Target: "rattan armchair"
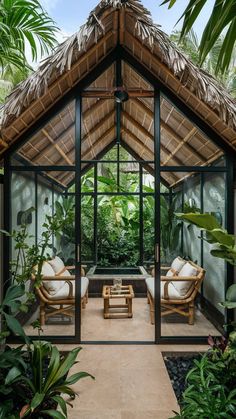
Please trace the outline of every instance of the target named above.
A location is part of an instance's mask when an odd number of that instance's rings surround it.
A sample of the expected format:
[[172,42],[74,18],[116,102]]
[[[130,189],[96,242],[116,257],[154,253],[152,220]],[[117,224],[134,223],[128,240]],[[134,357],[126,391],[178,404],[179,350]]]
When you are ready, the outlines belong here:
[[[193,267],[197,269],[197,275],[191,276],[180,276],[176,275],[172,276],[161,276],[161,281],[165,283],[162,285],[161,306],[161,316],[163,317],[175,313],[179,314],[183,316],[188,317],[188,324],[193,326],[195,315],[195,299],[200,289],[203,280],[205,276],[205,270],[192,262],[188,261]],[[147,298],[150,305],[150,314],[151,324],[155,324],[155,314],[154,291],[154,278],[152,277],[146,279],[147,287]],[[186,281],[190,283],[185,295],[179,296],[176,294],[176,298],[170,297],[169,292],[170,284],[172,287],[176,284],[181,281]]]
[[[56,274],[52,276],[43,275],[41,285],[35,287],[36,293],[38,295],[40,307],[40,322],[41,326],[44,326],[47,319],[58,314],[63,314],[71,318],[74,316],[75,300],[75,286],[74,288],[75,275],[65,275],[64,272],[69,269],[74,269],[74,266],[65,266],[61,271]],[[86,305],[88,301],[88,280],[85,276],[84,268],[81,268],[81,304],[82,308],[86,308]],[[46,286],[47,281],[57,282],[58,281],[64,282],[67,286],[63,285],[59,291],[52,295],[48,290]],[[35,275],[32,275],[32,280],[35,280]]]

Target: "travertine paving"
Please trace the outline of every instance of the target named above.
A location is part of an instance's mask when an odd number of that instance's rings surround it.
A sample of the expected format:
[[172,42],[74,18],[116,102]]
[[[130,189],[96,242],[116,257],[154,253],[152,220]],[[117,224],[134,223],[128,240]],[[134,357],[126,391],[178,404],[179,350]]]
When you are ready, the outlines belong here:
[[[71,374],[80,371],[86,371],[92,373],[96,378],[95,382],[88,378],[80,381],[73,386],[75,390],[79,393],[79,397],[73,402],[74,407],[69,409],[68,419],[167,419],[173,416],[172,410],[178,410],[178,406],[164,363],[161,351],[188,351],[204,350],[205,346],[183,346],[133,345],[83,345],[83,349],[79,355],[80,362],[73,367]],[[63,350],[73,349],[74,345],[60,345],[59,348]]]

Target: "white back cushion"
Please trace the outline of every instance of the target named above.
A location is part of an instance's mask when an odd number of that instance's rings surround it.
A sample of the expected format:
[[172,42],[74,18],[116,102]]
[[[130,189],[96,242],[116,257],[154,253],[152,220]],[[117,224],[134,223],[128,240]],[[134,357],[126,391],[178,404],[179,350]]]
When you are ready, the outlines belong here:
[[172,268],[168,270],[166,274],[167,277],[171,277],[172,276],[177,275],[177,272],[173,269]]
[[171,265],[171,268],[178,272],[181,270],[184,265],[185,265],[186,261],[178,256],[179,257],[176,257],[173,261]]
[[[173,281],[173,284],[180,296],[184,296],[186,294],[193,283],[192,281]],[[178,276],[183,277],[185,276],[190,277],[197,276],[198,272],[198,270],[188,262],[187,261],[180,271],[178,275]]]
[[[60,288],[62,288],[65,282],[66,281],[60,281],[46,280],[48,281],[43,281],[43,284],[45,288],[50,295],[53,295],[57,293]],[[45,276],[55,276],[55,272],[52,267],[48,262],[44,262],[42,268],[42,275]]]
[[[60,299],[68,298],[69,294],[69,289],[70,291],[69,284],[66,282],[65,282],[63,287],[52,297],[53,300]],[[87,277],[81,277],[81,295],[82,299],[84,297],[87,290],[88,289],[89,281]],[[71,281],[71,282],[73,286],[73,297],[75,297],[75,280]]]
[[[173,283],[171,282],[169,282],[168,287],[168,295],[170,299],[181,299],[181,298],[178,292],[173,285]],[[153,299],[155,298],[154,295],[154,279],[153,277],[149,277],[145,279],[147,287]],[[161,281],[161,298],[164,299],[164,288],[166,281]]]
[[48,261],[48,262],[51,266],[53,269],[55,273],[57,273],[63,269],[65,265],[64,264],[64,263],[60,257],[56,256],[55,257],[54,259]]

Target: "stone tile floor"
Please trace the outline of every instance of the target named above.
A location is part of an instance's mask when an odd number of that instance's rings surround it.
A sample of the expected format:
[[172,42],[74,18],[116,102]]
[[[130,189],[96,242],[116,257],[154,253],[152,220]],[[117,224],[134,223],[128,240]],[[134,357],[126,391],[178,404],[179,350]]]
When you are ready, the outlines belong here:
[[[78,356],[80,362],[73,367],[71,374],[80,371],[86,371],[95,376],[96,380],[94,381],[88,378],[81,380],[72,387],[80,394],[73,403],[73,408],[69,408],[68,413],[68,419],[170,419],[173,415],[172,410],[178,410],[177,402],[165,366],[162,355],[162,351],[202,351],[206,349],[206,346],[179,345],[175,346],[167,345],[82,345],[83,349]],[[75,345],[58,345],[59,349],[64,350],[71,350]]]

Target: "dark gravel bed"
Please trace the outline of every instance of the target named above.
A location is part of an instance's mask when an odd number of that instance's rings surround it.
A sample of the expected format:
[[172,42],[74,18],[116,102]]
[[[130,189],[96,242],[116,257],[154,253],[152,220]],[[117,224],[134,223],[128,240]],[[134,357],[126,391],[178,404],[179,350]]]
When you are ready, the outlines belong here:
[[179,404],[180,404],[182,399],[182,395],[186,388],[186,381],[185,381],[187,373],[191,370],[194,364],[194,359],[200,359],[201,355],[199,354],[189,354],[187,355],[178,355],[164,356],[164,360],[175,394]]

